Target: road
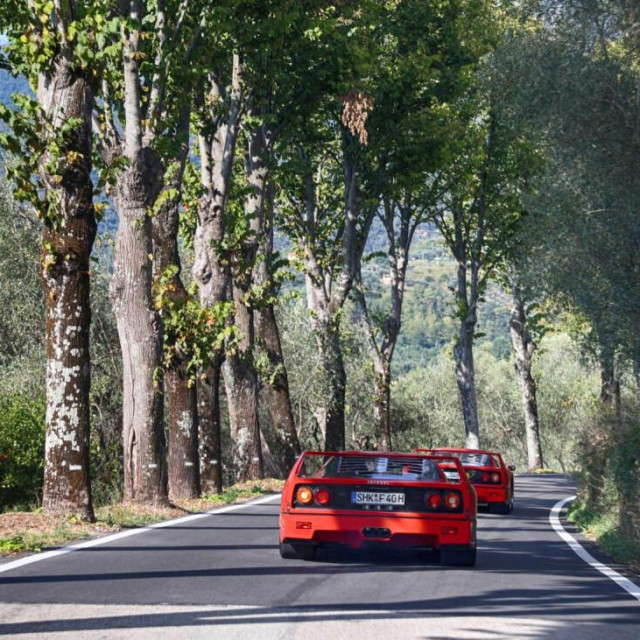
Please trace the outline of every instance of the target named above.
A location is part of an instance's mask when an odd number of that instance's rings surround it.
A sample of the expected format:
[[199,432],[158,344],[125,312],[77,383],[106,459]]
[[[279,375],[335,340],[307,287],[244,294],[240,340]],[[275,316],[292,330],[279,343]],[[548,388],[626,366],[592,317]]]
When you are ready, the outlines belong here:
[[0,573],[0,635],[22,638],[189,638],[262,639],[351,638],[506,638],[591,640],[640,639],[640,602],[581,560],[551,528],[548,517],[553,504],[573,493],[573,488],[563,476],[523,476],[516,476],[516,508],[510,516],[480,514],[478,563],[474,569],[441,568],[434,557],[357,554],[328,550],[320,551],[316,561],[281,560],[277,550],[279,499],[221,514],[213,514],[145,532]]

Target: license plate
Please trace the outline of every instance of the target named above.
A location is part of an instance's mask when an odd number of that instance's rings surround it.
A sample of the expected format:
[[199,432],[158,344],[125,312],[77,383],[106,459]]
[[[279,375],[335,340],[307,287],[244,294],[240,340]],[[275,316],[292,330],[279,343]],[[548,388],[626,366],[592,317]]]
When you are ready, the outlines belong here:
[[405,505],[405,493],[369,492],[353,491],[351,495],[351,503],[359,505]]
[[444,474],[448,481],[449,480],[456,480],[456,481],[460,479],[459,473],[456,471],[452,471],[444,470]]

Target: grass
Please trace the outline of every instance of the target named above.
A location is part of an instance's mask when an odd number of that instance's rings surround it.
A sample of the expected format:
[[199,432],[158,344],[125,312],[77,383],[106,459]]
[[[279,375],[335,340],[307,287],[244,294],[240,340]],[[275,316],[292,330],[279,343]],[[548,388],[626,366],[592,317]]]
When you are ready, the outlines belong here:
[[621,531],[618,513],[612,509],[601,512],[590,509],[580,502],[575,501],[572,505],[567,516],[569,520],[578,526],[588,538],[595,541],[610,555],[615,559],[631,566],[635,572],[640,572],[640,542],[629,538]]
[[197,499],[177,500],[169,507],[152,506],[121,502],[108,505],[96,509],[96,521],[92,523],[85,522],[73,514],[57,516],[44,514],[42,510],[28,511],[19,511],[0,514],[0,557],[13,555],[26,552],[39,552],[45,549],[55,547],[74,541],[97,537],[128,528],[143,526],[183,516],[190,513],[197,513],[213,509],[217,506],[246,501],[267,494],[279,492],[284,484],[282,480],[266,479],[238,484],[228,487],[220,494],[209,495]]

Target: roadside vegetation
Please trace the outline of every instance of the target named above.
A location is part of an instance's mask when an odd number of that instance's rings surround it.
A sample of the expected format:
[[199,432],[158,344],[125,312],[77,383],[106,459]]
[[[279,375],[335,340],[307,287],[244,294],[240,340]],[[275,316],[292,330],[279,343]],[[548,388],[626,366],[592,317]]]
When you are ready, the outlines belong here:
[[277,487],[303,449],[407,450],[416,447],[476,445],[499,450],[520,470],[574,473],[581,490],[571,517],[620,557],[636,562],[640,535],[640,405],[640,180],[640,34],[636,4],[628,0],[402,1],[241,0],[142,0],[125,4],[106,0],[5,0],[0,6],[0,146],[3,151],[0,187],[0,546],[6,552],[36,548],[248,498]]

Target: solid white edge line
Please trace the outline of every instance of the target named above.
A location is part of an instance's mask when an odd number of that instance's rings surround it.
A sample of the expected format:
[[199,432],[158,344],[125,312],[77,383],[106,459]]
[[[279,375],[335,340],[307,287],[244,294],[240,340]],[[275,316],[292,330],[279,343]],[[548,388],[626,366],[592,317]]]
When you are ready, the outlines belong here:
[[281,495],[275,494],[247,502],[202,512],[137,528],[90,540],[58,549],[28,556],[5,564],[0,565],[0,574],[37,562],[73,552],[98,546],[114,541],[140,534],[149,530],[169,527],[213,515],[223,514],[270,502]]
[[567,503],[572,501],[577,497],[573,495],[556,503],[550,512],[549,517],[550,524],[556,532],[581,559],[588,564],[613,581],[635,598],[640,602],[640,587],[614,570],[595,559],[592,555],[588,553],[580,543],[564,529],[559,518],[560,513]]

